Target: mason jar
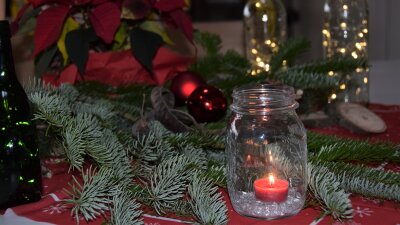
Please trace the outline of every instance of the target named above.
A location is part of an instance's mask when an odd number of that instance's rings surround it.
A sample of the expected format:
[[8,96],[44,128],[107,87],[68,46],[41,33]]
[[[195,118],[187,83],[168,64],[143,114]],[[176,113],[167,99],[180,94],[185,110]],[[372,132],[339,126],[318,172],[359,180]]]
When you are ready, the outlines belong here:
[[244,34],[244,44],[246,55],[253,67],[252,74],[254,75],[263,71],[270,71],[270,59],[272,54],[278,51],[278,47],[286,40],[287,32],[287,16],[286,9],[281,0],[248,0],[243,10]]
[[[324,9],[324,22],[322,32],[323,57],[328,59],[335,58],[350,58],[358,59],[363,58],[368,59],[368,37],[369,33],[368,26],[368,4],[366,0],[325,0]],[[340,73],[333,71],[329,72],[328,75],[338,77],[340,81],[337,90],[329,96],[328,102],[351,102],[366,105],[369,101],[369,73],[368,69],[358,67],[355,71],[347,73]]]
[[289,86],[265,84],[256,84],[236,88],[233,93],[232,114],[227,128],[226,147],[227,173],[227,183],[230,199],[236,212],[245,216],[267,219],[276,219],[297,214],[303,207],[306,197],[307,184],[306,177],[307,150],[306,139],[306,131],[295,111],[298,105],[295,99],[294,89]]

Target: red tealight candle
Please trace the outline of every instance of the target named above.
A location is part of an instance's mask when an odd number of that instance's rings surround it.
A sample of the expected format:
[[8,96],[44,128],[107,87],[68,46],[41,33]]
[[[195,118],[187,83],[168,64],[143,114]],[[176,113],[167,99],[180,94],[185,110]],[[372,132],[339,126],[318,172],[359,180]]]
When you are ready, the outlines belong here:
[[288,192],[289,182],[285,180],[280,179],[276,179],[276,181],[274,175],[269,175],[269,179],[265,178],[258,179],[254,181],[254,187],[255,195],[258,200],[269,202],[282,202],[286,201],[288,194]]

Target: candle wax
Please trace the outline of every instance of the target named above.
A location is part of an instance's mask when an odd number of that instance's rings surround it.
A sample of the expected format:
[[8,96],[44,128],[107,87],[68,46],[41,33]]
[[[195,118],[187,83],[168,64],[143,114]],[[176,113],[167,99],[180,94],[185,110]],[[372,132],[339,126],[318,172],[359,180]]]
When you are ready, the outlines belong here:
[[276,179],[272,184],[267,178],[261,178],[263,179],[258,179],[254,181],[254,187],[255,195],[258,200],[269,202],[282,202],[286,201],[288,194],[288,192],[289,182],[285,180],[280,179]]

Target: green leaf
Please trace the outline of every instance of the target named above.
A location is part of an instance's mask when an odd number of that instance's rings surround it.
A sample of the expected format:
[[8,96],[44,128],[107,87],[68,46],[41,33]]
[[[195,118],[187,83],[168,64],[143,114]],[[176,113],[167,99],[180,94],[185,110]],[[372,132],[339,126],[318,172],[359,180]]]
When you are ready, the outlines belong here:
[[21,26],[19,28],[17,32],[17,35],[27,35],[32,32],[33,32],[36,26],[36,18],[32,17],[31,17]]
[[66,65],[69,57],[66,47],[66,42],[65,44],[66,37],[68,33],[79,28],[79,24],[73,19],[70,17],[68,17],[65,23],[61,34],[59,40],[58,38],[57,44],[58,48],[62,55],[64,60],[64,65]]
[[57,47],[58,46],[54,45],[46,51],[41,54],[37,58],[35,62],[35,75],[38,77],[42,76],[45,73],[49,66],[57,51]]
[[169,45],[174,45],[174,43],[168,35],[163,24],[159,21],[153,21],[147,20],[143,22],[142,22],[140,26],[142,29],[151,32],[153,32],[161,36],[164,42],[168,44]]
[[70,57],[71,61],[77,66],[80,73],[82,75],[84,74],[86,65],[88,59],[89,53],[89,43],[94,41],[98,39],[93,29],[89,28],[91,29],[80,29],[71,31],[66,35],[66,39],[65,41],[67,52]]
[[153,67],[152,62],[155,55],[157,51],[161,46],[163,42],[162,37],[156,33],[147,31],[140,28],[135,28],[131,31],[130,36],[132,53],[136,58],[147,70],[152,71]]
[[42,10],[41,6],[31,10],[27,10],[21,18],[18,24],[20,29],[26,25],[28,23],[33,20],[35,21],[35,25],[36,23],[36,18]]
[[113,45],[112,48],[112,50],[116,50],[123,49],[125,44],[125,41],[127,37],[127,28],[125,23],[121,23],[121,24],[117,31],[116,32]]

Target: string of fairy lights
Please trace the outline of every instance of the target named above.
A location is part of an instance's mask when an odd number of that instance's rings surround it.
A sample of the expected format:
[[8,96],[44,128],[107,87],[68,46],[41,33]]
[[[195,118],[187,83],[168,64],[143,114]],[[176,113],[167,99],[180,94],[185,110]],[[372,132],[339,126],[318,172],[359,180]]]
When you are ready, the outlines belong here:
[[[359,9],[350,3],[346,3],[334,2],[334,4],[343,4],[338,7],[335,15],[326,16],[322,31],[323,39],[322,43],[324,50],[324,56],[328,58],[340,56],[352,57],[355,59],[368,57],[368,21],[366,17],[361,20],[353,18],[355,14],[359,17],[359,13],[354,11]],[[267,11],[266,0],[259,0],[252,3],[254,8],[259,14],[252,12],[250,7],[244,10],[244,15],[247,35],[246,40],[246,54],[253,66],[250,74],[256,75],[264,71],[268,72],[270,69],[269,61],[272,54],[278,50],[278,46],[284,41],[276,34],[271,34],[267,23],[271,21],[271,11]],[[360,98],[364,98],[365,92],[368,92],[368,69],[359,68],[352,74],[339,74],[334,71],[328,73],[329,76],[338,76],[341,81],[339,85],[339,92],[332,92],[329,98],[329,102],[335,100],[340,97],[345,102]],[[283,65],[286,66],[286,60]],[[328,11],[332,9],[328,8]]]
[[[354,19],[352,20],[349,12],[350,8],[347,4],[343,4],[339,10],[340,19],[338,24],[337,17],[334,17],[334,21],[325,20],[322,32],[323,39],[322,43],[325,57],[328,58],[339,56],[350,56],[356,59],[363,57],[368,57],[368,19],[362,19],[361,23],[356,23]],[[336,100],[341,92],[344,102],[356,100],[363,98],[363,91],[368,88],[368,69],[357,68],[354,74],[339,74],[334,71],[329,71],[328,76],[342,76],[341,82],[339,86],[340,93],[334,92],[330,95],[329,100],[330,102]],[[329,8],[325,13],[330,12]]]
[[272,54],[278,51],[278,47],[285,38],[286,32],[286,20],[281,17],[286,16],[281,12],[285,10],[283,6],[274,1],[260,0],[252,1],[247,2],[244,10],[245,32],[246,54],[253,67],[251,71],[252,76],[264,71],[269,71],[270,69],[269,61]]

